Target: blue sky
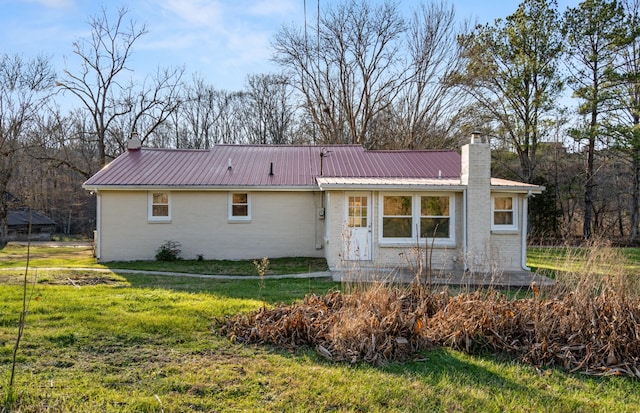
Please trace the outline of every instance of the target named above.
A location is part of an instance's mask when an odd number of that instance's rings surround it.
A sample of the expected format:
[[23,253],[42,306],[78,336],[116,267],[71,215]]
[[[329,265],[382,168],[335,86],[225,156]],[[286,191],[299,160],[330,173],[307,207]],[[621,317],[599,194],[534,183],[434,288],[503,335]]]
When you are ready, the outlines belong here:
[[[88,17],[98,14],[104,6],[110,16],[115,16],[117,7],[124,4],[130,11],[128,16],[137,23],[146,25],[149,33],[136,44],[130,64],[136,75],[144,76],[159,67],[185,66],[186,74],[197,73],[217,88],[231,90],[242,89],[247,74],[272,72],[276,69],[270,61],[271,51],[269,45],[273,36],[284,23],[302,26],[304,19],[304,0],[139,0],[126,2],[110,1],[100,2],[85,0],[0,0],[0,53],[19,53],[28,58],[40,54],[50,55],[58,74],[64,69],[66,60],[69,67],[74,71],[72,47],[74,41],[89,35]],[[517,7],[518,1],[495,0],[490,3],[478,0],[451,0],[461,21],[467,18],[483,23],[512,14]],[[315,19],[318,0],[307,0],[307,19]],[[558,0],[560,11],[578,4],[579,0]],[[401,7],[408,8],[417,2],[400,0]],[[332,0],[320,0],[321,7]]]

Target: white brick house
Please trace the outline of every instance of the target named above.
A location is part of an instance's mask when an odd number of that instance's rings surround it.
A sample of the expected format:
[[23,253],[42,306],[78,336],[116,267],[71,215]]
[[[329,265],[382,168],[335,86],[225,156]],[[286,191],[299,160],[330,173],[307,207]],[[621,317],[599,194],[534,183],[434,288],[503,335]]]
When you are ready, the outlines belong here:
[[406,265],[408,254],[417,245],[432,248],[432,268],[441,270],[518,271],[526,268],[527,197],[542,192],[543,187],[490,177],[490,146],[473,140],[459,154],[454,151],[369,151],[355,145],[292,146],[219,145],[210,150],[170,150],[141,148],[135,145],[84,183],[83,187],[97,194],[96,252],[100,261],[152,259],[163,240],[180,241],[184,259],[202,255],[207,259],[250,259],[262,257],[304,256],[325,257],[330,267],[335,270],[354,262],[364,266],[389,268]]

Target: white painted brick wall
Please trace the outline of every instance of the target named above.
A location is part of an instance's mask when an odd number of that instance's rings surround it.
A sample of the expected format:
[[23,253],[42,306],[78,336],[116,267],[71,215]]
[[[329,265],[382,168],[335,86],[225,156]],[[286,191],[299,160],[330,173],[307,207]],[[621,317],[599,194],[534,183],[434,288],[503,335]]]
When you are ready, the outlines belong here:
[[480,272],[490,271],[489,265],[492,259],[490,246],[491,234],[491,209],[490,186],[491,162],[490,148],[488,144],[480,143],[472,143],[462,146],[461,183],[467,187],[467,263],[471,271]]
[[317,225],[317,210],[321,202],[320,192],[251,192],[252,218],[250,223],[228,223],[228,192],[172,191],[171,196],[171,223],[147,223],[147,191],[102,191],[102,248],[101,261],[120,260],[153,259],[157,248],[166,240],[179,241],[182,245],[182,257],[194,258],[201,253],[206,259],[251,259],[265,256],[271,258],[287,256],[324,256],[324,251],[315,247],[323,238],[323,225]]

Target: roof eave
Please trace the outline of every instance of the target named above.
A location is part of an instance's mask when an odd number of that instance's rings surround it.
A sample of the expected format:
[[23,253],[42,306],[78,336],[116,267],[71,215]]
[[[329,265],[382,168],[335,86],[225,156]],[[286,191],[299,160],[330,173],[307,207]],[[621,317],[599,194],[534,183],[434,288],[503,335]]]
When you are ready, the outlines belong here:
[[537,194],[541,194],[545,190],[545,186],[528,186],[506,185],[491,185],[491,191],[500,192],[526,193]]
[[138,191],[142,190],[146,191],[153,190],[176,191],[280,191],[284,190],[289,191],[317,191],[318,187],[314,185],[299,185],[275,186],[253,185],[164,185],[90,185],[82,184],[83,189],[96,192],[101,191]]

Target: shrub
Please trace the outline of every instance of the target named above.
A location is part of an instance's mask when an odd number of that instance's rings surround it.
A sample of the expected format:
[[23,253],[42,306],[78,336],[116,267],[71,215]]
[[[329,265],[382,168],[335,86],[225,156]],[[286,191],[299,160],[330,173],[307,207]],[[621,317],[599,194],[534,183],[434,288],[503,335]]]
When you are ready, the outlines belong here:
[[181,244],[176,241],[169,241],[164,242],[156,251],[155,257],[157,261],[170,262],[175,261],[181,259],[180,255],[181,253]]

